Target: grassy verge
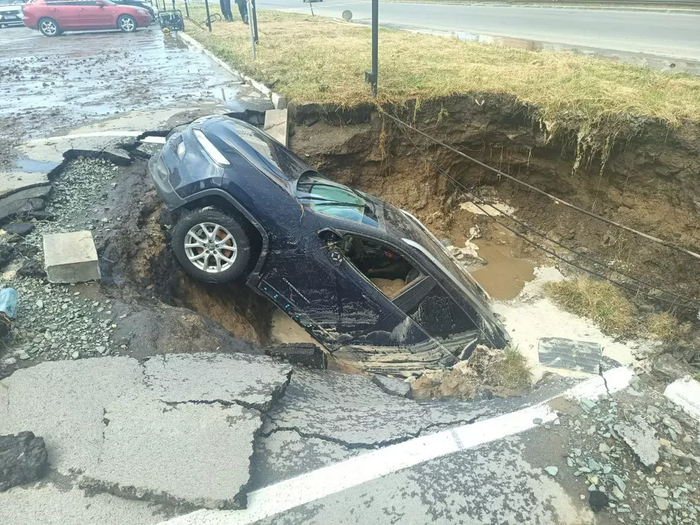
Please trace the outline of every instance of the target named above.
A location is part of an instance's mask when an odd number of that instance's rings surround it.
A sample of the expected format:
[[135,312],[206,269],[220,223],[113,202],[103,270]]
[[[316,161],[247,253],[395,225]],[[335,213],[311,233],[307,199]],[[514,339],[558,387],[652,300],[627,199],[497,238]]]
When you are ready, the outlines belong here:
[[607,282],[581,277],[575,279],[546,283],[545,293],[558,304],[571,313],[590,319],[596,323],[603,333],[613,336],[624,336],[647,337],[678,345],[687,344],[691,335],[692,327],[689,322],[681,323],[674,315],[667,313],[644,315],[639,313],[635,307],[618,288]]
[[[462,41],[456,39],[390,30],[380,30],[380,103],[400,103],[409,99],[425,99],[460,94],[498,94],[515,96],[522,102],[536,107],[543,122],[549,123],[578,121],[582,127],[629,115],[657,118],[676,124],[686,119],[700,121],[700,79],[684,75],[668,74],[602,59],[588,58],[565,52],[536,52]],[[247,25],[215,23],[211,34],[190,24],[187,32],[230,65],[264,82],[296,103],[312,102],[349,106],[373,101],[363,76],[370,68],[370,29],[318,17],[270,11],[259,11],[259,40],[257,60],[252,61]],[[205,19],[202,8],[194,8],[192,17],[196,20]]]

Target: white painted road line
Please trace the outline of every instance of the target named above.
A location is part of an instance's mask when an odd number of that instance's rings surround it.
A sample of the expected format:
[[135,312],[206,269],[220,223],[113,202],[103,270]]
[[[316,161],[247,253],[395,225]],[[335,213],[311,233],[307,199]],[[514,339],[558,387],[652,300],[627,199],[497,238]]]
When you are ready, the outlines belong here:
[[[536,426],[533,421],[537,418],[542,420],[542,424],[554,421],[557,417],[548,404],[551,399],[531,407],[490,419],[454,428],[379,449],[278,483],[252,492],[248,496],[248,508],[243,510],[227,511],[201,510],[161,523],[169,525],[247,525],[398,471],[438,458],[532,429]],[[562,395],[569,398],[579,399],[583,398],[594,399],[608,392],[613,393],[626,387],[634,374],[631,370],[621,367],[604,372],[605,380],[598,375],[580,383]]]

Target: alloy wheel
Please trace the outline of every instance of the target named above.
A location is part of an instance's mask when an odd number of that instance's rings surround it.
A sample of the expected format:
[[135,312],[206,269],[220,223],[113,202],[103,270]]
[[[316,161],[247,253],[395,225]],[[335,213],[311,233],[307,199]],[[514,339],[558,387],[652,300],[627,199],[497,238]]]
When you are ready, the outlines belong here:
[[120,24],[121,29],[125,31],[130,32],[134,30],[135,29],[135,25],[134,20],[128,17],[125,17],[121,19]]
[[215,223],[205,222],[196,225],[189,230],[185,237],[184,246],[186,256],[193,265],[200,270],[210,273],[220,273],[227,270],[234,264],[237,254],[237,245],[233,236],[225,227]]
[[57,27],[55,23],[52,21],[48,20],[44,20],[41,24],[41,29],[44,34],[51,36],[55,35],[57,31]]

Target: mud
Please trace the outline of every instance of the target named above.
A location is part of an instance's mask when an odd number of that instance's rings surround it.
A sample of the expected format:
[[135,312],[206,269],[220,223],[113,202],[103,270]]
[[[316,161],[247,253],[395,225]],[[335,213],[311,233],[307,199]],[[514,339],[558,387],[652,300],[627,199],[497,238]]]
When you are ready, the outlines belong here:
[[[417,215],[433,231],[460,246],[475,225],[483,232],[482,242],[495,249],[505,240],[511,258],[542,263],[552,258],[496,224],[492,218],[471,212],[464,190],[486,202],[498,201],[511,207],[518,219],[552,240],[682,297],[653,290],[577,256],[530,231],[527,236],[558,255],[622,282],[665,311],[670,309],[694,318],[700,299],[697,259],[610,226],[569,209],[494,174],[414,133],[410,138],[388,119],[362,108],[340,110],[313,106],[296,108],[296,124],[291,146],[312,164],[331,177],[377,195]],[[600,123],[598,129],[578,135],[563,122],[553,136],[538,119],[536,110],[507,97],[483,95],[422,101],[417,110],[413,104],[385,109],[420,129],[486,163],[590,211],[696,251],[700,251],[700,193],[700,124],[684,123],[673,130],[660,121],[630,118],[627,122]],[[508,262],[517,282],[530,279],[530,262]],[[518,287],[514,284],[495,283],[488,277],[492,293],[507,299]],[[458,187],[425,162],[426,157],[450,173]],[[499,219],[520,234],[529,232],[502,215]],[[682,309],[678,303],[692,306]]]
[[[105,221],[119,223],[120,227],[109,231],[98,238],[98,253],[102,260],[109,263],[103,273],[103,283],[119,288],[119,293],[136,301],[146,300],[190,311],[215,321],[236,337],[256,344],[265,345],[270,343],[270,327],[273,307],[244,284],[210,285],[194,281],[184,273],[170,250],[168,233],[172,218],[166,211],[147,173],[146,160],[137,160],[131,165],[120,170],[118,185],[108,195],[105,201]],[[191,323],[192,330],[207,330],[201,321]],[[186,330],[175,330],[183,335]]]

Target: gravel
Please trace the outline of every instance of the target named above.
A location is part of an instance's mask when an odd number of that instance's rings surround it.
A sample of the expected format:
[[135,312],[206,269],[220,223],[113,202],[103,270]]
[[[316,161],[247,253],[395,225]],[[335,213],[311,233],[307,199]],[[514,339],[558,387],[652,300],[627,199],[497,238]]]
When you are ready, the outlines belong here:
[[[100,222],[106,209],[100,206],[117,174],[118,167],[102,159],[77,159],[69,163],[54,183],[55,189],[45,210],[54,216],[55,221],[33,221],[34,230],[25,237],[23,245],[31,247],[34,255],[16,257],[2,276],[3,285],[15,288],[18,294],[18,310],[11,334],[0,348],[0,359],[8,366],[7,358],[15,358],[21,361],[71,359],[108,355],[113,352],[113,327],[116,316],[112,311],[112,302],[100,294],[98,285],[79,286],[50,284],[43,277],[43,234],[65,232],[83,229],[97,230],[96,235],[112,225]],[[36,272],[16,271],[36,267]]]

